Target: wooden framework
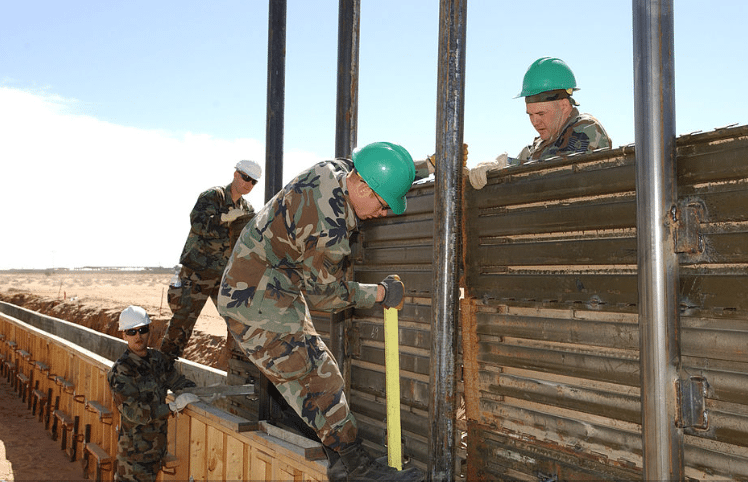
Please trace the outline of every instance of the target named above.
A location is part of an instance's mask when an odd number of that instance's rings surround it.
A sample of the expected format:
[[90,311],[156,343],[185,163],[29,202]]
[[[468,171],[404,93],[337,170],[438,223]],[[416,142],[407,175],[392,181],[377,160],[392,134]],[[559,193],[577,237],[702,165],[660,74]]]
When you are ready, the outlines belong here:
[[[38,411],[38,419],[71,461],[82,461],[84,477],[94,480],[113,481],[119,416],[105,377],[113,362],[57,336],[49,334],[4,313],[0,313],[0,356],[4,383],[26,401],[30,410]],[[296,445],[292,435],[284,436],[282,431],[262,430],[258,424],[228,413],[205,403],[195,403],[184,409],[179,416],[169,421],[169,453],[158,479],[163,481],[204,480],[266,480],[325,481],[327,464],[307,441]]]

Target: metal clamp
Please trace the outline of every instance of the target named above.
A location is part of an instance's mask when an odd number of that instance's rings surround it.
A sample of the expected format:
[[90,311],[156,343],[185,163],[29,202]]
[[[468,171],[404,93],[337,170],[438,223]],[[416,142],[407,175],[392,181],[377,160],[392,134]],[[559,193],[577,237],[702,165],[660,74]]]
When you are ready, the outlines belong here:
[[677,382],[678,386],[678,419],[676,423],[679,428],[692,428],[702,430],[707,430],[709,426],[708,411],[706,407],[706,399],[708,392],[709,385],[707,379],[701,376],[692,376],[686,379],[682,379]]

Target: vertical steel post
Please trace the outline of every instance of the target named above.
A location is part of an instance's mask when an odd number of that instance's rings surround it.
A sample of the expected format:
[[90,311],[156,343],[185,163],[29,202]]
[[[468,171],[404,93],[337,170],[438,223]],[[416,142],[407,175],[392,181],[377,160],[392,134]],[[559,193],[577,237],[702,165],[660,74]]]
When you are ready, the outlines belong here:
[[[351,154],[357,143],[358,84],[359,66],[360,4],[360,0],[339,0],[337,81],[335,158],[350,158]],[[330,320],[330,347],[337,361],[342,375],[346,383],[346,390],[350,389],[350,357],[346,349],[346,327],[351,316],[351,310],[347,309],[341,312],[333,314]]]
[[336,111],[336,125],[335,156],[349,158],[357,143],[358,86],[359,68],[360,5],[360,0],[339,0],[338,42],[337,88]]
[[[285,94],[285,63],[286,41],[286,13],[287,9],[286,0],[269,0],[268,29],[268,56],[266,134],[265,185],[265,202],[269,201],[282,187],[283,183],[284,100]],[[273,406],[271,397],[268,391],[269,383],[266,377],[260,373],[258,400],[258,414],[259,420],[268,420],[271,416]]]
[[266,137],[265,202],[269,201],[282,187],[283,165],[284,117],[285,83],[286,27],[286,13],[287,9],[286,0],[269,0],[267,92]]
[[683,480],[683,431],[676,426],[678,369],[680,364],[678,260],[674,245],[672,209],[677,205],[675,127],[673,0],[633,0],[633,11],[635,122],[637,224],[637,242],[639,306],[642,428],[644,480]]
[[462,188],[462,159],[465,70],[465,55],[467,0],[441,0],[440,7],[439,62],[438,71],[436,144],[437,167],[434,208],[434,250],[431,341],[430,400],[430,419],[428,476],[431,481],[455,481],[456,449],[456,382],[457,332],[459,316],[459,281],[458,262],[461,258],[462,222],[461,210]]

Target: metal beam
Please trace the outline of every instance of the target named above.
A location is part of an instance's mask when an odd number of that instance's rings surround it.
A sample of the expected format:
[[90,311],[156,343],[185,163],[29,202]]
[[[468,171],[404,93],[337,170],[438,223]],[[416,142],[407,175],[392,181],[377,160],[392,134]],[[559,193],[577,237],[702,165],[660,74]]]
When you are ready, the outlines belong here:
[[673,0],[633,0],[633,15],[636,170],[637,228],[642,425],[644,480],[683,480],[683,431],[676,426],[678,372],[680,364],[678,278],[678,262],[673,236],[677,203],[675,129]]
[[436,142],[437,171],[435,188],[434,217],[444,221],[434,223],[434,253],[432,307],[430,394],[430,419],[428,476],[431,481],[456,481],[456,379],[457,333],[459,314],[459,261],[461,257],[462,229],[462,155],[465,76],[465,51],[467,8],[467,0],[441,0],[440,7],[439,61],[438,70]]

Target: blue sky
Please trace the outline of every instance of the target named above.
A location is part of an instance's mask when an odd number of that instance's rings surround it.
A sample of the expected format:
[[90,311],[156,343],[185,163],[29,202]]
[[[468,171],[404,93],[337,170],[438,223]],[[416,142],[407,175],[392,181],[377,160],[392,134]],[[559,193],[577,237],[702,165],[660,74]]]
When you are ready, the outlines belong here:
[[[189,227],[188,214],[201,190],[229,183],[235,162],[248,157],[263,163],[267,88],[267,0],[199,2],[190,0],[124,2],[0,0],[0,155],[4,167],[0,191],[7,231],[19,234],[0,238],[0,268],[80,267],[93,265],[168,266],[176,264]],[[506,152],[515,156],[535,135],[517,95],[525,70],[538,56],[563,58],[575,73],[580,90],[575,96],[582,110],[601,120],[616,146],[634,143],[632,4],[628,1],[576,1],[571,8],[552,1],[468,0],[464,140],[470,145],[469,166]],[[435,151],[439,0],[362,0],[358,145],[380,140],[400,142],[418,159]],[[748,122],[745,86],[748,2],[675,0],[676,132],[681,134]],[[286,181],[303,168],[334,155],[338,0],[288,0],[284,159]],[[261,184],[247,198],[258,209],[264,198]]]

